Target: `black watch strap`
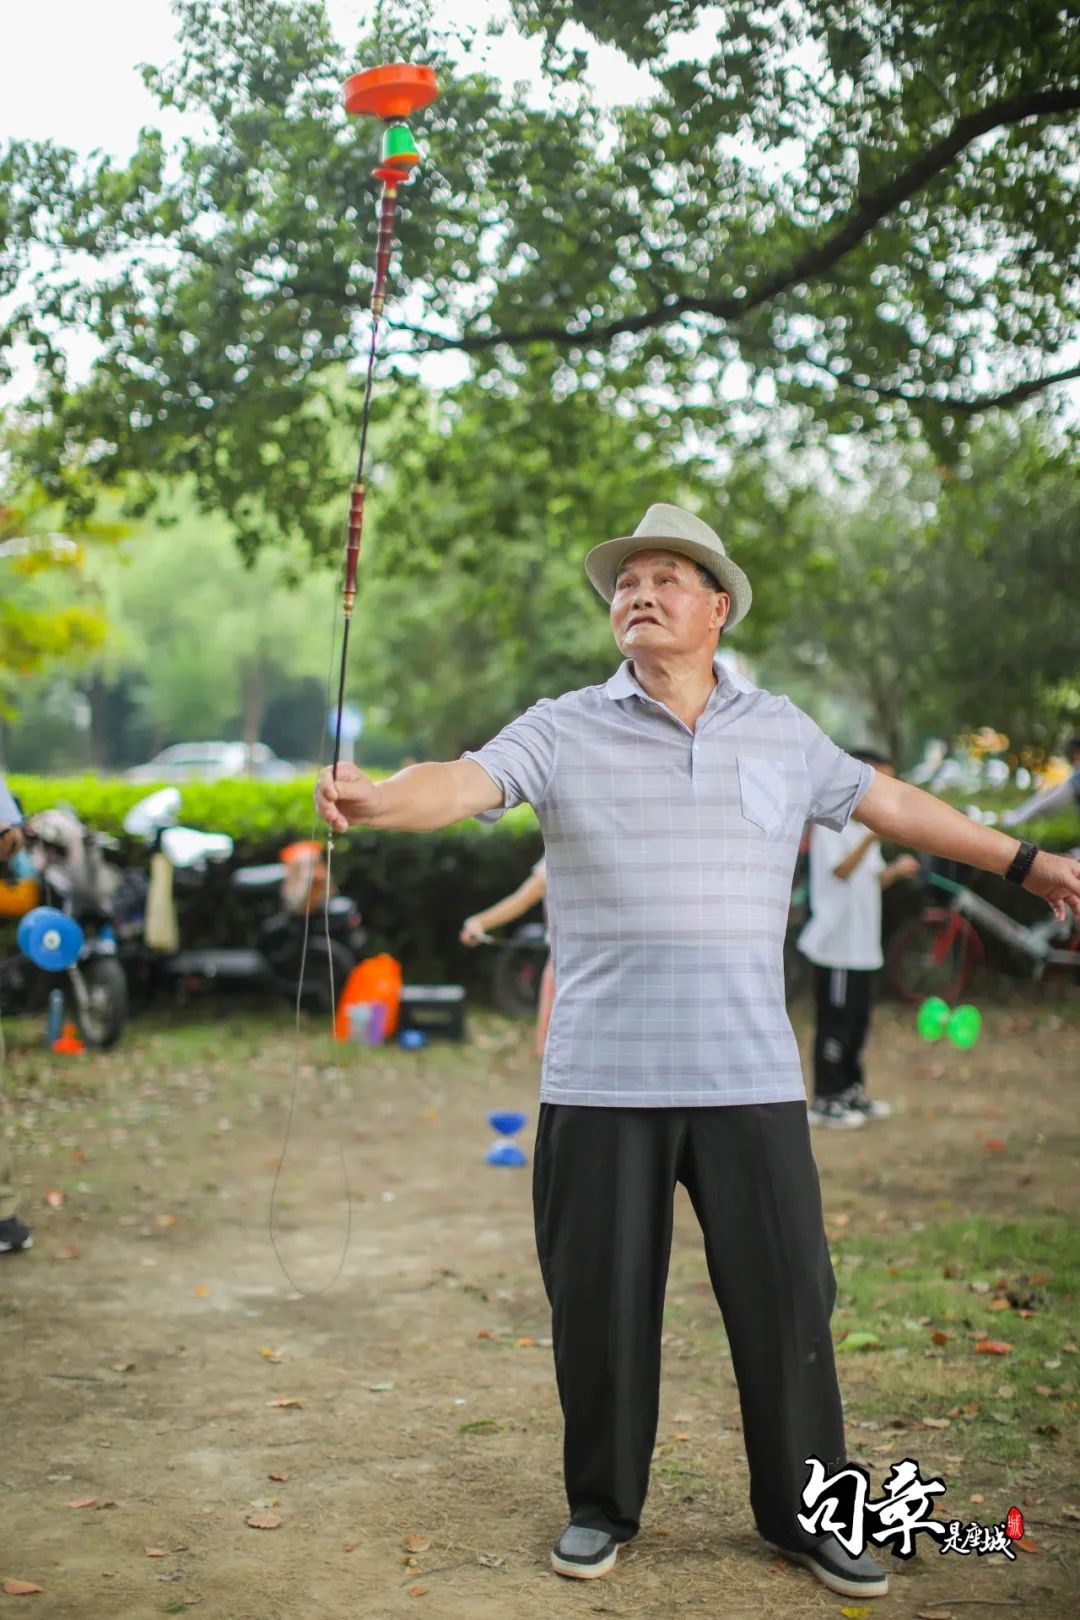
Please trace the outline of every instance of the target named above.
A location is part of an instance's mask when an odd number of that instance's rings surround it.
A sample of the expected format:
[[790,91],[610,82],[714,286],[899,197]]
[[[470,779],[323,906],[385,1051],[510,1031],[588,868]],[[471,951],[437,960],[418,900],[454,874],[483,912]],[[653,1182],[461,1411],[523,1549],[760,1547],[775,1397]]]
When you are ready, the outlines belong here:
[[1004,876],[1010,882],[1022,886],[1029,874],[1039,851],[1038,845],[1021,839],[1018,850]]

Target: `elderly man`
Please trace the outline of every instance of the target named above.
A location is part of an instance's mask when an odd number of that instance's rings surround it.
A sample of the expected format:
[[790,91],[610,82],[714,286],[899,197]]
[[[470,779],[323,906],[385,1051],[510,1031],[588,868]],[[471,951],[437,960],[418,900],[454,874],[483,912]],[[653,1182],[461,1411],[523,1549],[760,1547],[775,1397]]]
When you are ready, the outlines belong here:
[[472,816],[491,821],[522,800],[534,805],[545,837],[556,995],[544,1062],[534,1175],[535,1237],[552,1312],[556,1373],[565,1422],[564,1469],[571,1521],[551,1553],[556,1572],[581,1577],[604,1575],[640,1524],[657,1421],[662,1316],[676,1181],[685,1184],[703,1232],[709,1272],[728,1335],[740,1394],[754,1518],[762,1535],[842,1595],[883,1596],[888,1580],[868,1553],[853,1558],[832,1535],[811,1534],[798,1519],[811,1455],[833,1471],[844,1459],[843,1422],[829,1327],[835,1287],[824,1231],[797,1046],[785,1010],[782,951],[792,874],[800,836],[807,820],[840,830],[853,815],[879,836],[1001,873],[1046,898],[1057,913],[1080,908],[1080,865],[985,827],[843,752],[795,705],[729,673],[715,657],[719,631],[743,618],[752,600],[748,581],[704,522],[673,506],[653,505],[634,533],[593,548],[585,570],[610,607],[612,630],[625,661],[608,682],[538,703],[483,748],[455,762],[418,764],[376,784],[350,765],[320,776],[315,805],[333,830],[363,825],[423,832]]

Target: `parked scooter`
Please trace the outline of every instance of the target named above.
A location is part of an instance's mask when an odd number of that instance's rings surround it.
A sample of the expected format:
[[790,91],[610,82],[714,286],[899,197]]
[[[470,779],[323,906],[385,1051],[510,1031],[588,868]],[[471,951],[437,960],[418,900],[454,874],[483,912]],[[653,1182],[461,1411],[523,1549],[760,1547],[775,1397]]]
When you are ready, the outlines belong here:
[[[235,845],[229,835],[204,832],[176,824],[182,796],[173,787],[158,790],[134,806],[124,819],[125,832],[146,842],[151,851],[151,868],[142,899],[141,939],[135,949],[122,948],[122,959],[130,978],[145,997],[164,987],[188,995],[209,989],[272,993],[300,1000],[315,1012],[330,1011],[332,979],[336,994],[363,953],[367,937],[354,903],[346,897],[325,894],[325,868],[316,845],[294,845],[279,863],[231,869],[228,864]],[[239,945],[227,937],[199,947],[185,944],[195,906],[203,917],[232,917],[237,894],[252,901],[248,927],[255,943]]]
[[120,847],[114,841],[84,825],[68,808],[57,808],[37,814],[22,824],[25,843],[35,869],[42,904],[56,908],[77,922],[84,938],[77,961],[61,971],[48,971],[16,951],[14,934],[0,948],[0,1011],[44,1016],[52,990],[59,989],[86,1045],[101,1049],[111,1048],[120,1037],[128,1018],[127,980],[119,962],[114,899],[124,880],[107,859]]

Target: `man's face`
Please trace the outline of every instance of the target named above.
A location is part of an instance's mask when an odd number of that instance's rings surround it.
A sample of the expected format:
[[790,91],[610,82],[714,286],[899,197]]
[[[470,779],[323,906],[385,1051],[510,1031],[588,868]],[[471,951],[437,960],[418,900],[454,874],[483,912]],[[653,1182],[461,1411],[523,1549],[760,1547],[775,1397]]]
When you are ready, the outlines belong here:
[[690,653],[715,647],[717,632],[727,618],[731,598],[706,586],[691,559],[660,550],[646,550],[628,557],[619,570],[610,609],[612,629],[620,650],[627,658],[649,654]]

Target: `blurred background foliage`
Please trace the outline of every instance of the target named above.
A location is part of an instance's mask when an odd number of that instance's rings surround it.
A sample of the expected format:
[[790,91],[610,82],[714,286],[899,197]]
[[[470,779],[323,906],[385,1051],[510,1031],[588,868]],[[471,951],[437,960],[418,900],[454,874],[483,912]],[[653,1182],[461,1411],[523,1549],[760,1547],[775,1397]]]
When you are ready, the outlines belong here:
[[[345,120],[337,86],[355,65],[400,56],[433,61],[445,90],[417,125],[427,157],[403,207],[394,298],[375,400],[371,499],[348,692],[367,720],[360,757],[379,766],[476,745],[536,697],[605,678],[617,656],[580,562],[591,543],[632,528],[652,500],[686,503],[713,523],[754,582],[754,611],[729,641],[760,683],[785,688],[844,742],[877,742],[910,763],[927,739],[990,724],[1020,748],[1049,751],[1080,725],[1080,647],[1074,585],[1080,556],[1075,397],[1080,297],[1080,14],[1049,1],[959,8],[943,0],[762,0],[724,5],[515,0],[486,27],[447,24],[442,9],[382,0],[356,39],[339,43],[318,0],[178,0],[176,57],[145,72],[163,111],[189,119],[173,143],[148,126],[128,159],[15,140],[0,151],[0,366],[31,362],[32,386],[7,406],[0,460],[0,764],[25,771],[122,770],[178,739],[258,736],[291,760],[319,757],[335,631],[335,577],[360,395],[356,372],[373,249],[372,130]],[[487,65],[493,35],[511,25],[543,45],[540,77],[511,83]],[[631,100],[596,93],[602,50],[638,72]],[[71,334],[94,341],[89,368],[72,364]]]

